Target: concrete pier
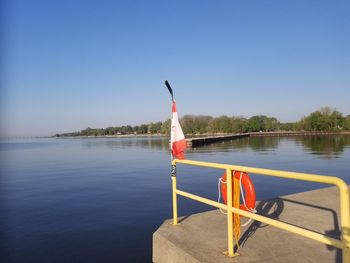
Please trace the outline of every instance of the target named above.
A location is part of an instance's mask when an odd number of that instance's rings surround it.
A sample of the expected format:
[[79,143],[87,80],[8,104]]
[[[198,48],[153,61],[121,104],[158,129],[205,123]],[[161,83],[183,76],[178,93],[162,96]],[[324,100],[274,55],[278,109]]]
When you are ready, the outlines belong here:
[[188,148],[189,147],[193,148],[201,146],[208,144],[226,141],[233,140],[245,137],[278,137],[301,136],[316,136],[339,135],[350,135],[350,132],[319,132],[292,131],[288,132],[253,132],[245,133],[229,134],[218,136],[209,136],[205,137],[193,138],[186,139]]
[[[340,250],[280,229],[255,221],[251,222],[248,226],[241,228],[241,235],[238,242],[240,246],[237,251],[241,255],[231,258],[226,256],[222,253],[227,250],[227,217],[217,210],[186,216],[181,219],[180,225],[173,226],[170,219],[165,221],[153,235],[153,262],[157,263],[196,262],[234,263],[261,262],[333,262],[341,262],[342,254]],[[336,187],[330,187],[281,197],[259,202],[257,208],[259,214],[324,234],[334,238],[340,238],[339,198],[339,192]],[[242,218],[241,224],[247,219]]]
[[194,138],[186,139],[188,148],[189,147],[193,147],[192,148],[200,146],[217,142],[227,141],[245,137],[249,137],[249,133],[240,133],[238,134],[224,135],[220,136],[204,137]]
[[281,137],[300,136],[321,136],[340,135],[350,135],[350,132],[328,132],[310,131],[291,131],[287,132],[250,132],[249,135],[251,137]]

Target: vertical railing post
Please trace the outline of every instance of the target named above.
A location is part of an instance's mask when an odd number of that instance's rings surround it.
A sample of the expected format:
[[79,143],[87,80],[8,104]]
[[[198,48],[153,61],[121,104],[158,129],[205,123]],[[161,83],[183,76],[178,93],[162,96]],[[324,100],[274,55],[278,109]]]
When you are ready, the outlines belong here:
[[340,214],[341,220],[341,239],[344,244],[345,242],[345,246],[342,250],[342,259],[343,263],[349,263],[350,261],[350,228],[349,207],[349,193],[348,186],[344,183],[340,186],[338,185],[340,192],[340,210],[341,216]]
[[173,225],[177,225],[178,223],[177,205],[177,196],[176,192],[177,186],[176,169],[176,165],[174,162],[172,165],[171,179],[172,177],[172,190],[173,208]]
[[228,255],[229,257],[233,257],[234,256],[233,245],[233,214],[231,209],[232,207],[232,191],[233,193],[232,184],[232,172],[231,170],[227,168],[226,171],[227,194],[227,226],[228,232],[227,230],[228,236]]

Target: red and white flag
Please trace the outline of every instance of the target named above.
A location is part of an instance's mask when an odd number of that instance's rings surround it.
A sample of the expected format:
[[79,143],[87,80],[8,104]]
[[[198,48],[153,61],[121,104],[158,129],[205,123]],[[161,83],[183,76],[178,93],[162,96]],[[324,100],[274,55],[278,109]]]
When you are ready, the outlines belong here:
[[173,157],[177,159],[185,159],[184,151],[185,151],[187,145],[186,142],[185,137],[179,122],[176,108],[176,104],[174,100],[172,103],[172,109],[171,130],[171,138],[170,145]]

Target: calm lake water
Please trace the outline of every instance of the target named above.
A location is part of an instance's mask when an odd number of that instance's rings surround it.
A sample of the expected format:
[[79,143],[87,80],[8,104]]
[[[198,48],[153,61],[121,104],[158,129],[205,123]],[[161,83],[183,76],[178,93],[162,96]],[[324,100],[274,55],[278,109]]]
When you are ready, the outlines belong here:
[[[152,234],[164,220],[171,217],[171,201],[170,158],[168,150],[168,138],[146,137],[136,138],[60,139],[31,139],[0,141],[1,197],[0,217],[1,221],[1,262],[151,262]],[[192,149],[187,152],[188,159],[234,164],[257,167],[286,170],[337,176],[350,183],[350,136],[326,136],[322,137],[284,137],[248,138]],[[178,165],[178,184],[180,189],[201,195],[208,198],[217,199],[217,181],[223,172],[218,170]],[[259,200],[322,187],[326,185],[274,178],[265,176],[251,175]],[[179,198],[179,214],[184,215],[212,209],[211,207],[183,198]]]

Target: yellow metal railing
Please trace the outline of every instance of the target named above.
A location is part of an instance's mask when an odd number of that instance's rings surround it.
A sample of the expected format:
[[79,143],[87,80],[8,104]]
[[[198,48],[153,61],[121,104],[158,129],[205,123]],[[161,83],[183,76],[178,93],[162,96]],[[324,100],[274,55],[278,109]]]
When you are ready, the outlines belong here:
[[177,194],[215,207],[227,210],[228,256],[234,257],[233,242],[233,213],[241,215],[276,227],[323,243],[337,248],[342,249],[342,254],[343,262],[350,263],[350,228],[349,205],[349,193],[347,184],[342,180],[336,177],[285,171],[265,169],[223,164],[186,160],[180,160],[176,159],[171,162],[175,169],[177,163],[204,167],[221,169],[225,170],[227,175],[232,174],[232,171],[239,171],[269,176],[322,183],[336,185],[340,193],[340,210],[341,232],[341,238],[340,240],[312,231],[286,223],[236,208],[232,206],[232,176],[227,176],[227,205],[183,191],[177,189],[177,182],[175,172],[172,177],[173,215],[173,225],[178,225],[177,204]]

